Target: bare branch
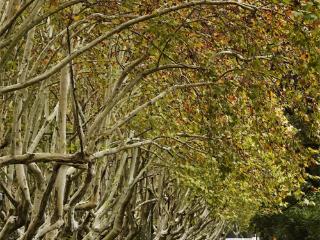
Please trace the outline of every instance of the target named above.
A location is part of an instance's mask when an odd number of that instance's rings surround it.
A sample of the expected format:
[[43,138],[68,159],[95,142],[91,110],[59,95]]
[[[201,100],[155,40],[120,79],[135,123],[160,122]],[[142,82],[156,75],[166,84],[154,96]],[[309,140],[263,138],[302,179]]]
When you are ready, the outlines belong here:
[[270,55],[259,55],[251,57],[248,57],[250,58],[244,56],[237,52],[232,50],[224,50],[226,51],[221,51],[216,54],[217,56],[222,55],[230,55],[234,56],[240,60],[243,61],[248,62],[256,59],[269,60],[274,56]]
[[197,83],[180,85],[175,85],[167,89],[145,103],[141,105],[129,113],[124,117],[121,119],[117,121],[117,123],[105,132],[106,135],[110,134],[115,130],[120,127],[131,119],[135,116],[141,111],[147,107],[153,104],[164,97],[169,93],[177,89],[187,88],[192,87],[209,86],[215,84],[215,82],[201,82]]
[[82,164],[87,162],[87,160],[82,158],[79,153],[73,154],[69,154],[49,153],[29,153],[20,155],[12,156],[6,156],[0,157],[0,167],[1,167],[13,164],[28,164],[34,162],[38,163],[39,162],[56,162],[62,164]]

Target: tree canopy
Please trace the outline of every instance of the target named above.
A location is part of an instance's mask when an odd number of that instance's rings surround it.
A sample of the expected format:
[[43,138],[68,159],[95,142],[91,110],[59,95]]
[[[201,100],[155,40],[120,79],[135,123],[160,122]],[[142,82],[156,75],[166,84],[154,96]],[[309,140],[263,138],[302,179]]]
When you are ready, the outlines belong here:
[[0,2],[0,189],[5,199],[0,202],[0,239],[10,236],[17,239],[218,239],[233,222],[245,228],[256,213],[276,213],[286,206],[288,197],[300,198],[304,195],[302,187],[308,177],[305,168],[316,164],[320,141],[319,74],[320,66],[319,1],[262,0],[229,1],[222,0],[168,1],[150,0],[146,1],[60,0],[8,0]]

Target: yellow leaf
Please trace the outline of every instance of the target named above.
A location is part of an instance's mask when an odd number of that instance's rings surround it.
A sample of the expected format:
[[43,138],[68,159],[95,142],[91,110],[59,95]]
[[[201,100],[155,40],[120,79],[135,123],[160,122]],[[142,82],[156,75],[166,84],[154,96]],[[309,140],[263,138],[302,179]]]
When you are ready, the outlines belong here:
[[81,17],[78,15],[77,15],[72,18],[76,21],[80,20]]

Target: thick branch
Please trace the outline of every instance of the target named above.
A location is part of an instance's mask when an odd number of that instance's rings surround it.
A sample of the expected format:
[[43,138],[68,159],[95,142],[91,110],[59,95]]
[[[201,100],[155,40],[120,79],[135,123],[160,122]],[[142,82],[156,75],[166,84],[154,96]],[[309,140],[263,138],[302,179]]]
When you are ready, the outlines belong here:
[[6,156],[0,157],[0,168],[5,166],[15,164],[29,164],[35,162],[45,162],[43,163],[51,162],[55,162],[61,164],[84,164],[96,159],[109,155],[115,154],[121,151],[149,144],[153,142],[152,140],[147,140],[143,141],[130,144],[126,144],[121,146],[100,151],[95,153],[90,156],[83,154],[80,152],[72,154],[50,153],[30,153],[13,156],[8,155]]
[[0,157],[0,167],[1,167],[13,164],[28,164],[34,162],[55,162],[63,164],[81,164],[86,163],[86,160],[81,157],[80,153],[70,154],[48,153],[29,153],[20,155],[13,156],[9,156],[11,155]]
[[37,230],[40,226],[44,216],[47,204],[55,182],[57,177],[58,171],[60,167],[61,166],[56,165],[54,168],[51,176],[46,189],[45,192],[44,192],[41,200],[39,209],[37,214],[33,220],[30,224],[25,234],[22,239],[25,240],[31,240],[35,234]]
[[114,148],[112,148],[105,150],[94,153],[90,158],[90,160],[92,160],[103,157],[104,156],[114,154],[119,152],[125,150],[133,148],[138,147],[149,144],[153,143],[152,142],[152,140],[146,140],[144,141],[131,144],[126,144],[122,146]]

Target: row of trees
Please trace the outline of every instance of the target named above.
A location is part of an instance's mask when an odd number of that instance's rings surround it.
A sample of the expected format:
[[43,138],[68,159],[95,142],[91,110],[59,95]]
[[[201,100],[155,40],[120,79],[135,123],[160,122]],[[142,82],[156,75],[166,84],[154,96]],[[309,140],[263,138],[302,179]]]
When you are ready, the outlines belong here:
[[287,196],[301,197],[306,176],[304,168],[315,163],[313,156],[319,148],[319,16],[320,3],[316,1],[227,1],[223,0],[169,1],[151,1],[53,0],[5,0],[0,2],[0,190],[5,197],[0,203],[0,239],[121,239],[217,239],[235,222],[243,228],[257,212],[275,212],[285,205]]

